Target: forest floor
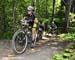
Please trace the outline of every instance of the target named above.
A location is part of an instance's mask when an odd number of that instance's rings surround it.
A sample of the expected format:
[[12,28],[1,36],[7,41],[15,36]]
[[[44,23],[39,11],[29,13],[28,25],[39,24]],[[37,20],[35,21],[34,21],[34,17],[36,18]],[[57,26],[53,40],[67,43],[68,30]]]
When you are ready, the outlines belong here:
[[64,42],[59,42],[57,38],[55,37],[51,37],[47,36],[46,39],[41,40],[38,42],[37,43],[35,48],[31,49],[32,48],[27,48],[26,52],[20,55],[15,55],[12,50],[11,45],[11,40],[4,40],[2,41],[1,39],[0,44],[0,60],[53,60],[51,58],[53,54],[58,53],[62,53],[65,48],[66,48],[67,44]]

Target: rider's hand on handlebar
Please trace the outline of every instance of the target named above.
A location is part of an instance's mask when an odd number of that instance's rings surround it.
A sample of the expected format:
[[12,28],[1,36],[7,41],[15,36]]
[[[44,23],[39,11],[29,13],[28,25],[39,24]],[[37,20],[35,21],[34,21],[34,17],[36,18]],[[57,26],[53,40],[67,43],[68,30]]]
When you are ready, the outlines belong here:
[[26,19],[26,17],[22,18],[25,19]]

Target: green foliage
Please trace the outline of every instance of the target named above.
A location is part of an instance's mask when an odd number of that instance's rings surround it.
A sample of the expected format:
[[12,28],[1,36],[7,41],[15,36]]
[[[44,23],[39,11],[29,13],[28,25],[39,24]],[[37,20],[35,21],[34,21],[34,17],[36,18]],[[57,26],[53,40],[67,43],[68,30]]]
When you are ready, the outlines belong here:
[[52,60],[75,60],[75,51],[72,49],[68,49],[70,48],[66,49],[65,50],[63,54],[54,54],[52,58],[54,59]]
[[7,32],[1,35],[0,38],[0,39],[5,40],[3,39],[8,39],[8,40],[12,39],[13,33],[14,32],[9,32],[11,31]]
[[[2,20],[3,24],[0,23],[2,25],[2,29],[0,25],[0,27],[2,30],[0,32],[3,32],[4,39],[6,37],[7,39],[9,37],[10,39],[10,33],[12,36],[13,30],[12,32],[13,29],[18,30],[16,29],[20,27],[18,21],[20,21],[27,13],[27,7],[30,5],[34,5],[32,4],[36,5],[34,7],[36,11],[36,17],[40,20],[38,21],[42,21],[46,24],[44,25],[49,25],[51,21],[52,16],[53,4],[53,0],[47,0],[47,5],[46,6],[46,1],[46,0],[35,0],[37,1],[33,3],[33,1],[36,1],[34,0],[1,0],[3,1],[0,0],[0,12],[1,10],[0,14],[0,18],[2,15]],[[61,3],[61,0],[56,0],[55,9],[55,15],[54,19],[55,23],[58,27],[62,27],[63,26],[64,18],[65,7],[63,3]],[[71,13],[70,14],[70,26],[75,27],[75,17],[74,19],[75,14]],[[15,2],[16,1],[17,1],[16,8],[16,10],[15,15],[16,19],[15,23],[13,23],[14,19],[13,21],[13,10]],[[46,7],[47,6],[48,18],[46,20]],[[75,29],[69,29],[69,32],[71,30],[72,31]],[[5,10],[3,13],[3,8]],[[1,18],[0,21],[1,23]],[[3,28],[4,26],[4,30]],[[61,28],[60,30],[62,30]],[[8,34],[8,37],[7,36]]]
[[48,25],[50,22],[50,20],[45,18],[39,18],[39,21],[41,21]]
[[53,59],[58,60],[63,60],[62,55],[60,54],[54,54],[53,57]]
[[68,42],[68,44],[66,48],[64,49],[63,53],[59,54],[58,52],[58,54],[54,54],[52,58],[54,59],[52,60],[75,60],[75,42],[74,44],[75,40],[75,33],[68,33],[66,34],[62,34],[58,35],[59,37],[59,41],[64,42]]
[[75,39],[75,34],[73,33],[68,33],[66,34],[60,34],[58,35],[60,40],[65,41],[74,41]]
[[74,13],[70,13],[70,26],[75,27],[75,14]]

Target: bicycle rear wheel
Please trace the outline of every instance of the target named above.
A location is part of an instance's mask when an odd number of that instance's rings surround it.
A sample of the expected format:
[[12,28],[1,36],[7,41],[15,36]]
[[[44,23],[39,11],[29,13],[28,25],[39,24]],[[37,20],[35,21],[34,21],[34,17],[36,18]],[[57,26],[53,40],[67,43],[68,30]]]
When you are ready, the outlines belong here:
[[39,31],[37,34],[37,39],[36,40],[37,42],[42,39],[42,35],[43,35],[42,31]]
[[17,54],[21,54],[25,52],[27,45],[27,36],[26,36],[24,31],[22,30],[18,30],[18,32],[17,30],[13,36],[12,41],[12,47],[13,51]]

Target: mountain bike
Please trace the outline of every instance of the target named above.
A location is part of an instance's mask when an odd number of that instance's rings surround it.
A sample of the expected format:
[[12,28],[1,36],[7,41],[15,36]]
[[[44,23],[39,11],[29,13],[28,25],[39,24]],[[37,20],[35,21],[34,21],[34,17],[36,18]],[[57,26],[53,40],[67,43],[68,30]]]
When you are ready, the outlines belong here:
[[[21,54],[25,52],[28,44],[29,42],[31,45],[32,41],[32,32],[31,31],[32,27],[28,25],[30,24],[28,23],[32,20],[26,20],[22,19],[21,22],[21,28],[15,32],[12,38],[12,47],[13,51],[17,54]],[[34,41],[35,39],[34,44],[35,45],[36,44],[37,34],[36,32],[35,37]]]

